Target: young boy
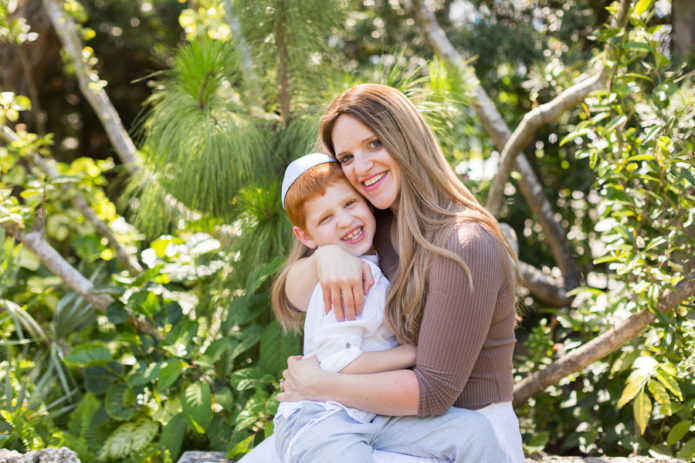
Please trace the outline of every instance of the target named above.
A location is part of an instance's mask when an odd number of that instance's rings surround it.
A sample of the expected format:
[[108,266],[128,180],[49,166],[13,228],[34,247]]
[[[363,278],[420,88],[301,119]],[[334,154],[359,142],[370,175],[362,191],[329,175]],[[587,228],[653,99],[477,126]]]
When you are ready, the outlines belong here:
[[[354,320],[338,321],[333,310],[325,314],[321,286],[317,285],[310,299],[304,324],[304,356],[316,355],[322,368],[333,372],[361,374],[409,368],[415,364],[415,346],[399,345],[384,319],[384,309],[389,283],[379,268],[372,244],[376,226],[374,215],[366,200],[356,192],[345,178],[339,165],[332,157],[317,152],[297,159],[287,167],[282,186],[282,203],[293,224],[293,232],[306,251],[322,246],[335,245],[368,262],[374,278],[374,284],[366,297],[362,314]],[[419,456],[440,458],[455,461],[498,462],[499,456],[496,439],[491,426],[481,414],[461,409],[454,419],[439,417],[413,419],[431,420],[437,431],[415,435],[407,429],[379,426],[385,420],[375,420],[376,414],[344,406],[338,402],[305,401],[281,403],[275,418],[275,444],[278,455],[286,462],[312,462],[335,461],[360,463],[371,462],[373,448]],[[273,311],[286,329],[298,321],[286,301],[274,297]],[[293,252],[284,268],[289,267],[307,252]],[[490,448],[484,454],[472,454],[472,448]],[[489,446],[480,446],[480,439],[489,442]]]

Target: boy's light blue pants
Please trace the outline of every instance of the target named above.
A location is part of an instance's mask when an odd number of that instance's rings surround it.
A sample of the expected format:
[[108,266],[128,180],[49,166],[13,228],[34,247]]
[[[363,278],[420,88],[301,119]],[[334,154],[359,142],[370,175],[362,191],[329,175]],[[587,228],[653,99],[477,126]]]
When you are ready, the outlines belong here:
[[284,463],[305,463],[338,461],[346,463],[373,463],[372,448],[390,452],[443,459],[455,462],[497,463],[502,461],[494,430],[488,420],[481,413],[453,407],[444,415],[424,418],[414,417],[394,417],[377,415],[371,422],[363,423],[354,420],[343,410],[327,410],[319,404],[306,401],[300,409],[287,418],[280,416],[275,417],[275,438],[276,450]]

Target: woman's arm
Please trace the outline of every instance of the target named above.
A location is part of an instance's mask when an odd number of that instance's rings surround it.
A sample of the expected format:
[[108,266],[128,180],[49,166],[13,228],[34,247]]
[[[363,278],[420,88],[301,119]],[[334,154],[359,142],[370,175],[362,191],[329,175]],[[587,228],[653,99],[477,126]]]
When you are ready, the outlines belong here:
[[349,374],[328,372],[321,369],[315,356],[307,358],[293,357],[288,358],[288,369],[283,372],[284,382],[282,386],[283,391],[276,397],[281,401],[295,401],[304,399],[319,400],[333,400],[345,405],[378,414],[396,416],[415,415],[418,409],[419,395],[419,387],[417,379],[411,370],[399,370],[370,374]]
[[298,308],[306,308],[317,283],[321,284],[325,309],[327,313],[333,307],[338,319],[346,319],[351,320],[361,313],[364,302],[364,297],[374,282],[372,274],[367,263],[351,255],[337,245],[321,246],[309,257],[299,261],[289,270],[285,284],[285,290],[288,300]]

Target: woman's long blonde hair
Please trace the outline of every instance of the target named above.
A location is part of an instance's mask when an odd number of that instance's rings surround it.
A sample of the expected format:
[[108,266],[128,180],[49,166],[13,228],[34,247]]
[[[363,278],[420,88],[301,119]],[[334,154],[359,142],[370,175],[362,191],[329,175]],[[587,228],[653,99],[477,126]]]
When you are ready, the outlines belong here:
[[427,277],[434,256],[443,256],[455,260],[465,271],[472,289],[472,279],[469,268],[459,256],[444,247],[457,225],[463,222],[477,222],[491,232],[510,257],[500,255],[504,268],[509,270],[510,284],[514,285],[516,273],[516,255],[503,235],[495,218],[485,210],[458,178],[446,160],[431,129],[412,103],[399,91],[391,87],[375,84],[362,84],[345,91],[335,99],[322,119],[320,133],[326,149],[335,157],[332,135],[334,125],[339,116],[346,114],[356,118],[374,132],[401,168],[402,177],[398,207],[397,232],[399,251],[399,270],[392,280],[386,308],[387,319],[400,342],[416,344],[426,295]]

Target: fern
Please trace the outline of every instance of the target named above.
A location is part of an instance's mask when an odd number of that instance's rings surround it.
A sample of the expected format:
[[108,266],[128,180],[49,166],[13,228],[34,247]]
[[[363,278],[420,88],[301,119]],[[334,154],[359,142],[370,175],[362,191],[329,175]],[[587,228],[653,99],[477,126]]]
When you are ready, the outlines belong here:
[[142,417],[134,422],[128,422],[121,425],[112,432],[100,450],[98,455],[98,459],[104,461],[110,459],[123,459],[133,454],[137,455],[147,447],[158,433],[159,427],[157,423],[148,418]]

